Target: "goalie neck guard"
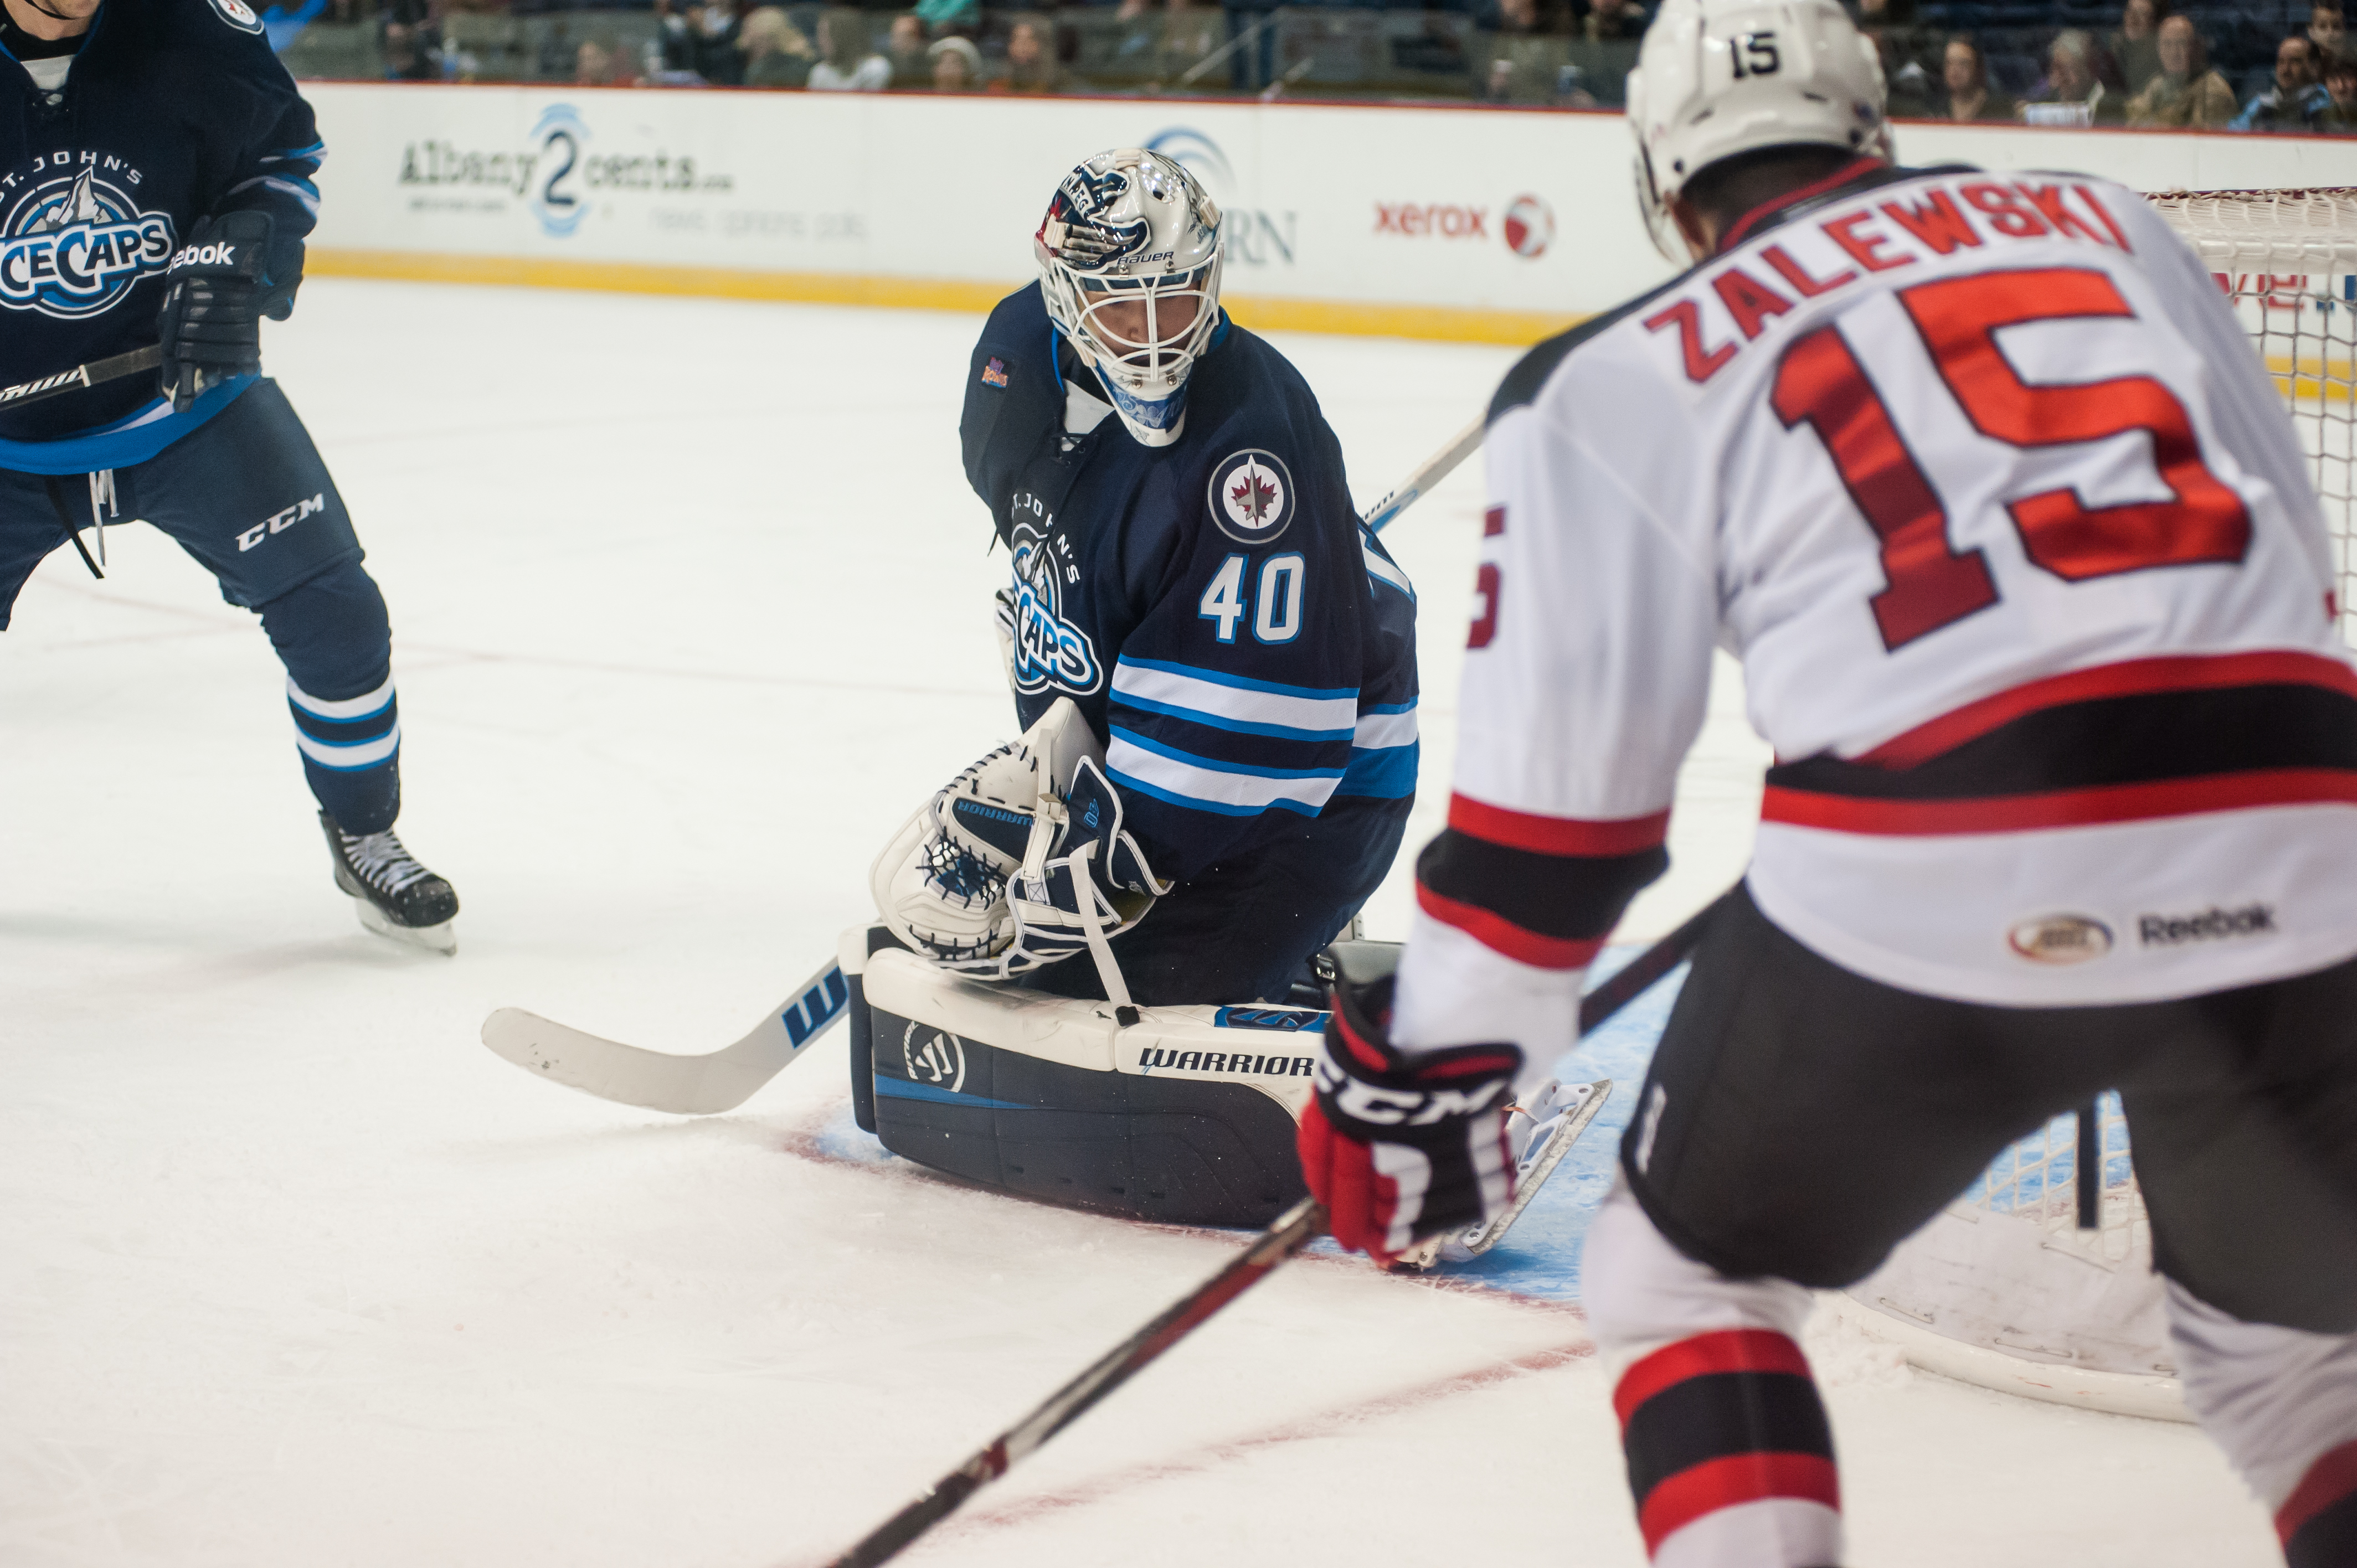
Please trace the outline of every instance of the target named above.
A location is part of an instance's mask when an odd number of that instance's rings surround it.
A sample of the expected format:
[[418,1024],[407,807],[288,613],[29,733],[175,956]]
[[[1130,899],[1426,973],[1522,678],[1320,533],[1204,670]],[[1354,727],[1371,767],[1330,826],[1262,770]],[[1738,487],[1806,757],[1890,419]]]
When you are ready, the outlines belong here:
[[1690,180],[1711,165],[1739,155],[1779,145],[1824,145],[1889,159],[1893,151],[1885,113],[1886,91],[1878,52],[1834,0],[1665,0],[1641,45],[1640,63],[1628,78],[1627,119],[1637,142],[1636,179],[1640,202],[1656,247],[1681,268],[1689,262],[1668,207]]
[[1063,178],[1035,236],[1035,253],[1049,316],[1102,381],[1128,433],[1145,446],[1169,446],[1183,431],[1186,384],[1195,361],[1217,331],[1222,244],[1222,217],[1216,205],[1187,170],[1157,153],[1127,147],[1098,154]]

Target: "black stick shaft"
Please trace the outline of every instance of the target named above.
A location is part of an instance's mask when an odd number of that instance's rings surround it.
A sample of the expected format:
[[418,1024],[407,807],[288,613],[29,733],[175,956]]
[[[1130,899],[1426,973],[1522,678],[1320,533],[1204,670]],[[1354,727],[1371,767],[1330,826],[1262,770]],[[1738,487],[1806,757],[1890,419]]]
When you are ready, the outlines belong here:
[[2101,1144],[2098,1108],[2092,1102],[2077,1110],[2075,1175],[2078,1229],[2090,1231],[2100,1229],[2100,1199],[2104,1155]]
[[0,389],[0,410],[15,408],[159,367],[161,360],[161,346],[151,346],[81,365],[62,372]]
[[[873,1568],[891,1559],[973,1496],[1118,1388],[1247,1289],[1283,1264],[1325,1230],[1325,1212],[1307,1198],[1259,1236],[1245,1251],[1164,1312],[830,1563],[828,1568]],[[1582,998],[1578,1026],[1583,1033],[1599,1026],[1684,960],[1699,941],[1723,895]]]

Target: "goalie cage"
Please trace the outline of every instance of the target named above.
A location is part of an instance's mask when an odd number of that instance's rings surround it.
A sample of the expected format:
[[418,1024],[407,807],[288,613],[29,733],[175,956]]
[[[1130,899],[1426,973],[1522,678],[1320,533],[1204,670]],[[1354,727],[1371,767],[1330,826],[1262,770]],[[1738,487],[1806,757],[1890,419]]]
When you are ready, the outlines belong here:
[[[2002,1391],[2126,1414],[2187,1420],[2152,1262],[2150,1229],[2129,1162],[2127,1131],[2115,1095],[2099,1105],[2102,1163],[2098,1230],[2077,1229],[2075,1118],[2061,1117],[2006,1152],[1968,1192],[1899,1248],[1878,1273],[1828,1300],[1837,1317],[1874,1338],[1892,1343],[1924,1369]],[[2162,217],[2198,251],[2228,296],[2292,417],[2321,501],[2331,544],[2341,631],[2350,640],[2357,613],[2357,506],[2352,506],[2357,362],[2357,188],[2168,192],[2147,198]]]

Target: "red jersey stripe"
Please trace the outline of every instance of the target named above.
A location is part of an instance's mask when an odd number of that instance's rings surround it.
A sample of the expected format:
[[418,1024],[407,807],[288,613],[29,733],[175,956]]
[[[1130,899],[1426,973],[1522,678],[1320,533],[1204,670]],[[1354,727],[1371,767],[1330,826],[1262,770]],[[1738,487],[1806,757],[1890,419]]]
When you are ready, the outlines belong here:
[[1719,1509],[1770,1498],[1782,1498],[1818,1503],[1838,1511],[1840,1507],[1838,1476],[1834,1462],[1821,1455],[1774,1452],[1730,1455],[1698,1465],[1660,1482],[1643,1502],[1639,1520],[1650,1556],[1657,1552],[1663,1541],[1679,1529]]
[[1637,853],[1657,846],[1665,841],[1668,810],[1638,818],[1609,820],[1562,818],[1523,812],[1481,802],[1462,794],[1453,794],[1447,825],[1469,836],[1505,846],[1556,856],[1615,856]]
[[1603,945],[1603,939],[1570,940],[1550,938],[1526,929],[1490,911],[1441,896],[1420,882],[1416,886],[1417,905],[1433,918],[1461,930],[1503,956],[1535,968],[1560,971],[1585,969]]
[[1614,1391],[1614,1408],[1623,1428],[1639,1407],[1669,1386],[1695,1377],[1732,1372],[1787,1373],[1805,1378],[1813,1376],[1804,1354],[1792,1337],[1770,1329],[1719,1330],[1679,1340],[1636,1361],[1622,1375]]
[[2299,1530],[2314,1517],[2357,1492],[2357,1441],[2331,1449],[2314,1462],[2276,1514],[2275,1521],[2280,1541],[2287,1547]]
[[2029,714],[2058,705],[2119,696],[2260,684],[2298,684],[2319,686],[2357,697],[2357,671],[2340,660],[2308,652],[2273,650],[2245,653],[2146,659],[2105,665],[2029,682],[1964,705],[1905,732],[1854,759],[1862,764],[1894,768],[1913,767]]
[[1770,787],[1763,793],[1761,821],[1861,834],[1925,836],[2020,832],[2298,804],[2357,804],[2357,771],[2329,768],[2282,768],[2018,795],[1932,800],[1870,799]]

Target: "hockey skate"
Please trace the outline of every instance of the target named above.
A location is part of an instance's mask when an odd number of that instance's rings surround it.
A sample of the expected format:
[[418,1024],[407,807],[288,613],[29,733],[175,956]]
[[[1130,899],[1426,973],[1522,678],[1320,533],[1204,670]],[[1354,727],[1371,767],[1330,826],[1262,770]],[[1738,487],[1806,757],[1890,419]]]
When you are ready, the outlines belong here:
[[457,950],[451,923],[459,908],[457,897],[447,881],[431,873],[412,856],[391,829],[365,835],[348,834],[324,809],[318,815],[334,862],[336,885],[354,900],[362,926],[392,940],[449,954]]
[[1571,1085],[1553,1081],[1528,1105],[1515,1105],[1509,1113],[1507,1132],[1510,1146],[1520,1148],[1515,1197],[1508,1208],[1490,1221],[1454,1235],[1431,1238],[1400,1257],[1395,1267],[1417,1272],[1439,1263],[1467,1262],[1492,1249],[1523,1213],[1609,1099],[1612,1080],[1601,1079]]

